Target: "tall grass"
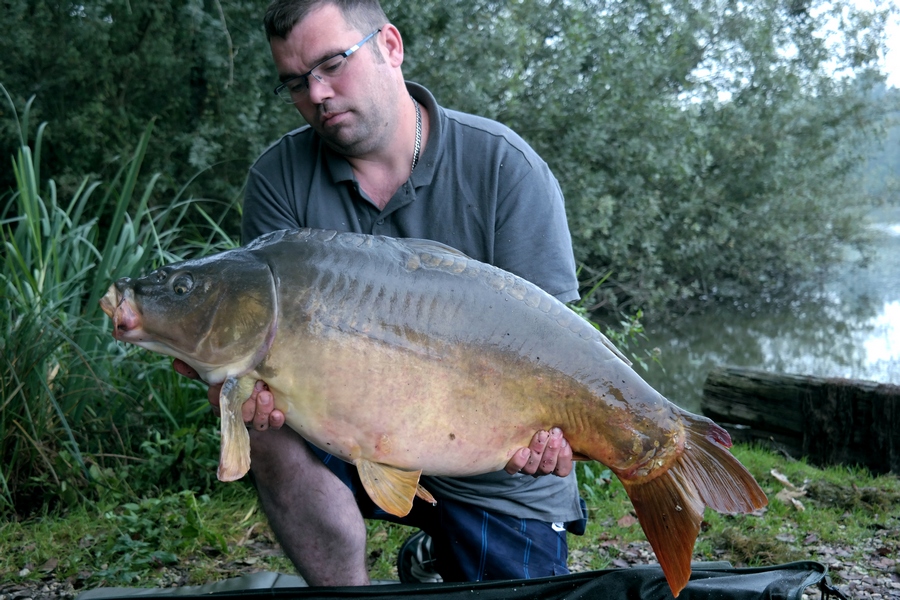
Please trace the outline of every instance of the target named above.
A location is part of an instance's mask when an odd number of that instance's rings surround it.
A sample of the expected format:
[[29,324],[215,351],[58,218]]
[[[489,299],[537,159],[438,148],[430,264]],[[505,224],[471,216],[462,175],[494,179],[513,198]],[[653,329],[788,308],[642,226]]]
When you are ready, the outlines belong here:
[[153,198],[158,175],[141,177],[141,166],[154,124],[149,124],[130,157],[108,184],[85,177],[70,198],[61,199],[53,178],[41,179],[40,160],[46,124],[41,124],[30,137],[30,100],[20,118],[7,91],[0,86],[15,116],[20,145],[12,163],[17,188],[0,201],[0,434],[0,514],[32,507],[54,497],[72,502],[98,481],[98,468],[113,460],[130,461],[149,431],[173,432],[199,419],[206,395],[174,376],[167,360],[115,344],[108,332],[108,321],[97,302],[113,280],[123,276],[137,276],[161,264],[183,259],[186,253],[206,253],[236,245],[215,219],[202,211],[210,226],[202,231],[186,222],[186,215],[199,207],[194,200],[181,198],[186,187],[168,202]]

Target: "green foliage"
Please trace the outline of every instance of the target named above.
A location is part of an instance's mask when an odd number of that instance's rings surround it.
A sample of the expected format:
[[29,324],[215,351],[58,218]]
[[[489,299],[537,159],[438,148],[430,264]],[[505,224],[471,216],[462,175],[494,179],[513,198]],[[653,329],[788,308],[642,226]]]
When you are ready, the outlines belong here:
[[[627,311],[639,306],[658,315],[663,306],[715,297],[744,297],[773,292],[838,260],[842,244],[862,242],[860,218],[854,209],[864,199],[847,175],[860,163],[860,144],[873,134],[889,104],[870,102],[867,93],[883,79],[871,69],[883,46],[887,9],[865,13],[841,3],[758,0],[751,2],[624,2],[609,0],[439,3],[425,0],[413,4],[390,2],[386,7],[406,36],[407,75],[428,85],[444,105],[496,118],[522,134],[548,160],[564,190],[577,257],[586,265],[590,285],[609,274],[592,307]],[[843,15],[836,34],[827,35],[835,15]]]
[[644,348],[642,353],[638,353],[634,347],[641,345],[641,341],[645,339],[643,322],[643,310],[637,310],[633,315],[623,316],[617,323],[618,328],[609,324],[602,325],[592,319],[587,307],[594,302],[595,295],[610,275],[609,274],[597,281],[589,291],[583,294],[578,302],[568,305],[570,309],[580,316],[606,336],[621,353],[629,359],[635,368],[639,367],[646,371],[650,369],[650,364],[654,363],[661,368],[660,352],[658,348],[651,350]]
[[[66,493],[67,480],[58,473],[57,453],[73,438],[72,429],[61,405],[61,393],[56,379],[64,380],[70,367],[76,366],[78,357],[68,352],[68,341],[57,320],[47,319],[35,314],[18,317],[0,309],[0,459],[0,514],[14,508],[17,499],[32,503],[44,494],[61,496]],[[55,443],[48,444],[48,437]]]
[[[200,170],[205,172],[192,194],[209,197],[232,197],[242,185],[249,163],[269,141],[298,121],[296,116],[282,109],[271,91],[276,82],[260,20],[266,3],[261,1],[177,0],[137,3],[126,0],[93,0],[75,5],[34,0],[7,1],[0,15],[0,57],[0,82],[7,86],[20,108],[33,95],[36,118],[55,125],[48,138],[46,162],[65,192],[73,191],[86,173],[110,180],[120,161],[119,152],[139,137],[149,121],[155,119],[157,132],[147,150],[147,167],[160,174],[159,189],[170,194]],[[10,121],[0,122],[0,156],[13,153]],[[0,192],[15,185],[6,172],[0,170]]]
[[[898,100],[872,101],[868,93],[884,79],[873,67],[884,46],[884,24],[891,8],[860,11],[848,2],[757,0],[751,2],[578,0],[460,1],[386,0],[384,8],[405,35],[405,74],[429,86],[443,105],[498,119],[520,133],[547,159],[563,186],[578,260],[585,264],[588,287],[611,271],[590,307],[630,312],[639,307],[657,316],[663,307],[713,298],[744,298],[783,289],[839,259],[841,245],[864,243],[856,207],[866,198],[849,174],[861,163],[861,148]],[[260,23],[265,1],[175,0],[137,4],[123,0],[94,0],[74,6],[31,0],[15,0],[1,13],[0,76],[21,108],[31,96],[37,118],[56,124],[47,138],[46,161],[67,193],[77,190],[85,172],[111,177],[121,151],[155,118],[155,135],[148,143],[145,161],[160,176],[156,188],[169,194],[200,169],[204,172],[189,184],[193,197],[236,198],[249,164],[267,143],[300,122],[297,114],[270,94],[276,78]],[[0,117],[0,145],[14,139],[11,121]],[[237,214],[231,212],[224,229],[236,232]],[[15,183],[0,170],[0,191]],[[16,151],[12,145],[0,148],[0,154]]]
[[[213,234],[183,232],[180,225],[192,203],[175,197],[171,204],[155,210],[149,202],[158,176],[139,184],[142,161],[149,143],[151,127],[144,132],[131,160],[122,165],[109,185],[85,177],[68,201],[62,201],[54,180],[39,177],[45,126],[37,127],[33,143],[29,146],[30,105],[17,122],[20,146],[12,165],[18,187],[6,200],[5,219],[0,222],[0,465],[0,512],[39,509],[42,500],[72,505],[97,482],[92,468],[138,450],[148,425],[140,422],[144,415],[174,432],[165,442],[175,453],[167,458],[167,469],[145,474],[150,486],[183,485],[189,473],[198,488],[210,483],[200,472],[209,467],[195,452],[210,449],[209,444],[198,444],[204,432],[181,430],[188,424],[201,424],[207,401],[195,385],[176,385],[170,362],[112,344],[97,301],[112,281],[122,276],[136,276],[158,264],[172,262],[191,250],[206,252],[235,244],[213,219]],[[106,223],[90,213],[108,206],[110,218]],[[172,476],[171,469],[183,469],[182,475]]]
[[874,138],[867,149],[866,160],[859,174],[863,188],[874,204],[900,204],[900,89],[894,88],[886,89],[882,86],[874,90],[872,100],[895,108],[888,116],[885,123],[886,134],[883,139]]
[[597,463],[579,462],[576,466],[581,496],[586,502],[592,506],[609,499],[613,494],[613,490],[612,483],[614,478],[612,472],[608,469]]
[[[101,505],[115,505],[139,497],[153,497],[166,494],[170,490],[203,493],[213,489],[216,481],[215,473],[218,461],[219,443],[218,427],[200,421],[170,433],[147,427],[141,439],[136,436],[130,456],[122,456],[123,461],[106,466],[101,463],[102,455],[87,455],[84,460],[89,464],[89,476],[92,483],[92,498]],[[151,423],[159,420],[148,418]]]
[[111,583],[128,584],[138,580],[142,572],[164,565],[177,563],[179,554],[191,549],[199,543],[204,543],[221,552],[227,552],[227,544],[223,536],[207,527],[201,509],[211,501],[208,496],[197,497],[193,492],[184,491],[177,494],[169,494],[156,498],[146,498],[138,502],[125,503],[115,510],[106,512],[103,517],[112,522],[117,535],[109,538],[105,546],[98,554],[102,554],[106,567],[97,572],[96,576]]
[[[168,438],[158,431],[149,431],[146,440],[141,443],[141,452],[147,459],[128,470],[129,479],[139,482],[154,482],[154,487],[160,490],[175,489],[204,491],[212,488],[216,481],[220,440],[216,423],[200,428],[193,427],[177,429]],[[203,410],[210,412],[204,405]]]
[[[822,468],[813,467],[804,461],[787,460],[759,447],[737,446],[735,454],[757,479],[769,498],[769,505],[761,515],[722,515],[708,510],[705,516],[706,531],[696,549],[705,557],[712,558],[724,550],[733,561],[751,565],[770,564],[817,557],[822,548],[836,547],[847,554],[847,563],[854,564],[854,554],[862,554],[867,541],[881,531],[896,531],[900,524],[897,500],[900,496],[900,480],[894,475],[875,476],[866,470],[837,466]],[[779,495],[788,489],[799,502],[799,506]],[[786,485],[775,476],[776,472],[790,481],[791,485]],[[817,542],[803,542],[806,538]]]

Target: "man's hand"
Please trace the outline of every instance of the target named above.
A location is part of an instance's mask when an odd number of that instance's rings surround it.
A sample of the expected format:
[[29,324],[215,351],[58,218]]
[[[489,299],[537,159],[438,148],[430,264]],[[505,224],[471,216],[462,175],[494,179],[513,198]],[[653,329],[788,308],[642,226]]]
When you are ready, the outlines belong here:
[[[242,404],[242,417],[245,423],[252,424],[253,428],[261,431],[269,428],[278,429],[284,425],[285,418],[283,412],[274,407],[274,397],[264,382],[258,380],[250,397]],[[220,395],[222,384],[215,384],[208,387],[208,399],[216,415],[220,415]],[[202,381],[194,369],[179,359],[173,359],[173,369],[180,374],[189,378]]]
[[540,431],[535,434],[529,447],[518,450],[506,465],[505,469],[508,473],[513,474],[520,472],[536,476],[552,474],[562,477],[566,476],[571,472],[573,465],[571,447],[565,439],[562,432],[559,428],[553,428],[550,432]]

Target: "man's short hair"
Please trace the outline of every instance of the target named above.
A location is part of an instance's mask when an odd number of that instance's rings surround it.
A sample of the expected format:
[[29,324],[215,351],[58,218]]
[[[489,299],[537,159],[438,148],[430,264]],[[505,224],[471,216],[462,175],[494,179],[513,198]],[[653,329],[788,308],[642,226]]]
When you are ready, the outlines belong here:
[[264,18],[264,22],[267,39],[275,37],[286,39],[295,25],[304,19],[309,13],[323,5],[330,4],[336,6],[341,12],[348,24],[366,34],[384,25],[388,20],[378,0],[273,0],[268,7]]

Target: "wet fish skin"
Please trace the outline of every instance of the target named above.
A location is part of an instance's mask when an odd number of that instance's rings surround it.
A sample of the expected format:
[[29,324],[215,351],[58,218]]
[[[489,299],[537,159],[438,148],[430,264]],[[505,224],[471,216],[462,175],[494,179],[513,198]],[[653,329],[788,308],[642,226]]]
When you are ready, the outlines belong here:
[[515,449],[527,446],[534,431],[559,426],[578,456],[603,462],[621,479],[675,594],[688,582],[691,555],[705,505],[724,512],[753,512],[767,503],[761,488],[726,449],[731,444],[726,432],[708,420],[681,410],[646,384],[602,334],[555,299],[527,281],[432,242],[308,230],[272,233],[242,249],[166,267],[136,281],[119,280],[100,304],[113,319],[116,338],[185,360],[210,383],[229,382],[223,388],[223,437],[220,479],[237,479],[249,469],[249,440],[238,415],[249,385],[258,378],[267,382],[289,425],[313,443],[356,465],[373,500],[391,513],[406,514],[415,495],[429,497],[418,485],[419,474],[469,475],[502,469]]

